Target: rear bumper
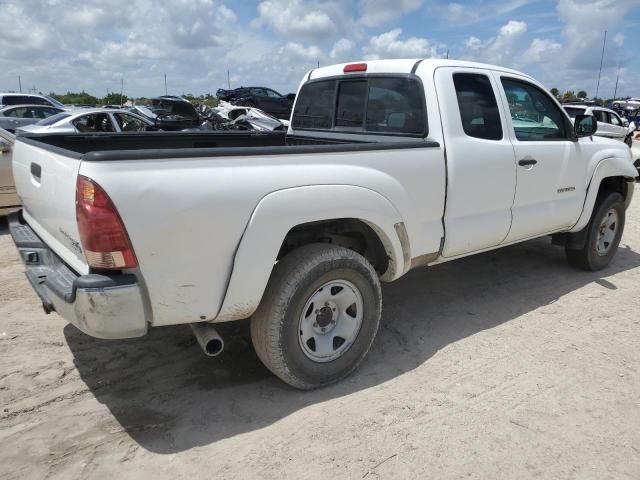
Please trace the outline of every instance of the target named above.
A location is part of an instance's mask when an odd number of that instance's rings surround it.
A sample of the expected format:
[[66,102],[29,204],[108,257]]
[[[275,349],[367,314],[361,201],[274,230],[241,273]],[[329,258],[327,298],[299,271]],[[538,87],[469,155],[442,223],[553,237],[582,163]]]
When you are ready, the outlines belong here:
[[20,211],[9,215],[8,220],[10,232],[26,268],[25,274],[31,285],[42,301],[46,313],[54,311],[85,333],[94,337],[106,339],[116,339],[138,337],[147,333],[147,324],[142,292],[135,275],[119,273],[78,275],[65,264],[35,233],[21,218]]

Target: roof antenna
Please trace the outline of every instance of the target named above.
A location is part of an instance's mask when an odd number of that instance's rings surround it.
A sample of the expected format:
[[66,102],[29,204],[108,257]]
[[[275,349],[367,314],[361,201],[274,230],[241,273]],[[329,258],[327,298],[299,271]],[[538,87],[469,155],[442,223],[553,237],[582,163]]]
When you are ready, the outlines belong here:
[[446,54],[446,59],[449,59],[449,49],[447,49]]
[[604,33],[604,38],[602,51],[601,58],[600,67],[598,77],[597,86],[596,91],[595,98],[598,98],[598,95],[600,80],[601,73],[603,65],[603,61],[605,50],[607,32],[606,29]]

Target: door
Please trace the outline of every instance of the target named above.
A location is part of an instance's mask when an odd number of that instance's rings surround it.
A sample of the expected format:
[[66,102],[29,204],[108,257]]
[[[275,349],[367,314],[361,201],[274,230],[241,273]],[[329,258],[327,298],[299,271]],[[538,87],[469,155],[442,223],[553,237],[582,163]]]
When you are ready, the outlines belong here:
[[508,234],[511,223],[511,207],[515,193],[516,171],[513,147],[506,131],[504,112],[496,96],[497,84],[488,72],[467,68],[444,67],[436,69],[435,78],[445,141],[448,171],[446,207],[444,216],[445,232],[444,257],[452,257],[500,245]]
[[613,136],[615,138],[622,140],[626,137],[627,132],[627,128],[623,124],[622,120],[620,118],[615,112],[606,112],[608,121],[612,130]]
[[582,151],[584,147],[578,142],[572,140],[572,125],[567,115],[545,90],[524,77],[495,73],[495,78],[503,87],[500,92],[503,103],[510,113],[509,117],[508,134],[513,144],[517,165],[517,186],[512,209],[512,225],[505,242],[512,242],[564,229],[573,226],[580,215],[586,192],[587,153]]
[[0,208],[2,208],[19,205],[20,201],[16,193],[15,184],[12,171],[12,150],[15,138],[12,134],[5,130],[0,130]]

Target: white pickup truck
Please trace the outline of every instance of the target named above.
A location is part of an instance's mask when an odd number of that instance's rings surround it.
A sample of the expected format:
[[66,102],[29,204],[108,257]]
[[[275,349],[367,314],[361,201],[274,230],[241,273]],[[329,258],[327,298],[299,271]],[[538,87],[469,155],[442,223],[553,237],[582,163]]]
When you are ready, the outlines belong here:
[[597,124],[593,116],[576,115],[574,126],[561,106],[539,83],[523,73],[489,65],[443,60],[391,60],[329,66],[308,72],[301,82],[287,134],[235,133],[26,134],[16,137],[13,172],[24,210],[10,217],[10,230],[26,266],[27,276],[48,311],[54,311],[90,335],[112,339],[142,336],[152,327],[190,323],[205,353],[216,355],[224,347],[215,323],[251,317],[251,334],[258,356],[272,372],[291,385],[307,390],[339,380],[360,364],[376,336],[382,309],[380,281],[391,282],[418,266],[429,266],[548,234],[565,248],[570,265],[594,271],[607,265],[618,248],[637,173],[625,143],[592,136]]

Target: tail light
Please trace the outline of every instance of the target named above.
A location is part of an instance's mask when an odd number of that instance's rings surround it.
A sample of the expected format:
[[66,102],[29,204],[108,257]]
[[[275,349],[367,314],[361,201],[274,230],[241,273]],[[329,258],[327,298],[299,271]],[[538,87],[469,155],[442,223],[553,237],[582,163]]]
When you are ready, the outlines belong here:
[[89,178],[79,175],[77,179],[76,190],[76,214],[80,237],[87,261],[92,268],[101,269],[119,269],[136,267],[138,263],[126,230],[116,209],[109,197],[101,187]]

